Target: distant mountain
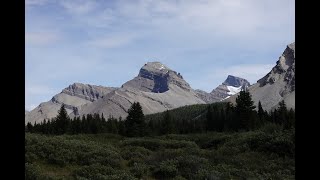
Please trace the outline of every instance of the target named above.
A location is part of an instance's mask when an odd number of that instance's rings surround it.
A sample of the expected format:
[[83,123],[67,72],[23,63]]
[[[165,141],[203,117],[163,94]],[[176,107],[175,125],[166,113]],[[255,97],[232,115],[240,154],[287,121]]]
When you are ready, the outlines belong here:
[[174,71],[159,62],[148,62],[141,68],[137,77],[123,84],[120,88],[109,93],[102,98],[90,104],[85,104],[79,108],[79,115],[97,113],[107,116],[111,115],[115,117],[122,116],[124,119],[127,115],[127,111],[133,102],[138,101],[141,105],[144,113],[148,114],[165,111],[165,110],[193,104],[204,104],[205,102],[197,96],[197,94],[183,78],[181,74]]
[[25,110],[25,115],[29,113],[29,111]]
[[199,97],[207,103],[209,103],[218,102],[230,97],[230,96],[235,94],[241,91],[241,90],[250,86],[250,83],[245,79],[238,77],[230,75],[228,75],[227,79],[220,85],[217,88],[213,89],[211,93],[208,93],[204,91],[200,90],[196,90],[197,93]]
[[[278,107],[278,103],[283,100],[284,100],[288,108],[295,108],[295,43],[287,45],[287,46],[283,53],[280,57],[276,64],[269,73],[262,78],[258,80],[256,84],[252,85],[248,90],[252,94],[252,98],[255,102],[256,107],[258,103],[261,100],[262,107],[266,110],[271,110]],[[235,103],[235,100],[238,95],[236,94],[225,101],[229,101]]]
[[163,111],[187,105],[198,104],[205,104],[206,102],[199,98],[197,94],[183,78],[181,74],[174,71],[159,62],[147,62],[140,70],[138,76],[122,85],[121,88],[114,88],[76,83],[66,88],[60,93],[56,95],[48,102],[42,103],[28,114],[26,115],[25,120],[27,122],[41,121],[44,119],[55,117],[63,102],[66,106],[67,111],[71,117],[85,115],[83,114],[103,113],[105,117],[112,116],[117,117],[122,116],[124,119],[127,115],[127,111],[133,102],[138,101],[141,105],[145,114],[149,114]]
[[89,104],[103,97],[103,96],[116,89],[117,88],[91,85],[87,84],[75,83],[62,90],[62,92],[54,96],[50,101],[42,103],[34,109],[25,115],[25,123],[29,122],[34,123],[36,120],[38,123],[46,119],[50,119],[56,116],[58,111],[64,102],[66,109],[68,113],[72,113],[77,110],[77,106],[78,107],[85,104]]

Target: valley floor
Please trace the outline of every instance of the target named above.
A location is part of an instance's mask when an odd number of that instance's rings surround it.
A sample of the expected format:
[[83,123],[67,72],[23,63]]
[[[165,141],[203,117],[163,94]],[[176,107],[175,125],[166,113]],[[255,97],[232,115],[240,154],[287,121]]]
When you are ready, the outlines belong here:
[[163,136],[136,138],[128,138],[112,134],[89,134],[71,135],[51,136],[36,134],[26,133],[25,142],[25,161],[26,179],[131,179],[246,179],[250,178],[257,179],[295,179],[295,130],[293,129],[286,131],[279,130],[271,125],[255,131],[232,133],[220,133],[214,132],[198,134],[177,135],[173,134]]

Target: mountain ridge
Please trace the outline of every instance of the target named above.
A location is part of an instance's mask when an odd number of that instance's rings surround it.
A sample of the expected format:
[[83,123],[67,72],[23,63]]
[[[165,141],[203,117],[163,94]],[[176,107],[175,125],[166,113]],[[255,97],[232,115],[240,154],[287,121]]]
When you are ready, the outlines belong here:
[[294,107],[295,101],[295,42],[288,45],[276,64],[269,73],[252,85],[245,79],[231,75],[228,75],[225,81],[209,93],[200,89],[195,90],[184,80],[182,75],[171,69],[158,61],[145,63],[140,69],[138,75],[132,79],[126,82],[120,87],[109,87],[78,83],[73,83],[54,96],[47,102],[40,103],[37,107],[29,112],[25,112],[25,122],[39,122],[45,119],[49,119],[56,116],[61,104],[65,104],[68,114],[72,117],[95,113],[104,114],[105,116],[124,117],[127,115],[127,111],[133,102],[138,101],[142,105],[143,113],[148,114],[155,113],[176,108],[187,105],[198,104],[204,104],[223,101],[235,103],[235,99],[239,91],[247,88],[252,94],[256,105],[260,99],[264,109],[269,110],[275,107],[281,99],[285,100],[289,108]]
[[[248,89],[252,96],[252,98],[255,103],[256,107],[257,107],[259,101],[261,101],[262,106],[265,110],[269,111],[277,108],[280,101],[284,100],[287,106],[287,108],[291,108],[295,109],[295,42],[287,45],[285,49],[273,68],[272,68],[270,72],[260,79],[255,84],[248,88]],[[235,100],[238,95],[237,93],[226,100],[224,100],[235,104]]]

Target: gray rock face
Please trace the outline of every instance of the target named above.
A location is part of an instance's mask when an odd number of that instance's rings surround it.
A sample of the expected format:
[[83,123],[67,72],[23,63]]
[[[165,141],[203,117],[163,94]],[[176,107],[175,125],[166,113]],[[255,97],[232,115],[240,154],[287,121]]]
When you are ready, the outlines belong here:
[[[254,101],[256,106],[260,100],[263,108],[268,111],[278,107],[278,103],[283,100],[284,100],[288,108],[295,108],[295,43],[293,43],[288,45],[274,67],[272,69],[267,75],[257,81],[257,83],[253,85],[249,88],[249,92],[251,93],[253,101]],[[235,103],[235,100],[238,95],[235,95],[226,100]]]
[[220,101],[222,99],[218,97],[213,95],[213,94],[205,92],[205,91],[197,89],[197,90],[194,91],[197,93],[197,94],[199,98],[200,98],[207,103],[211,103]]
[[237,87],[241,87],[239,86],[243,87],[247,86],[248,88],[250,85],[250,83],[245,79],[238,77],[230,75],[228,75],[227,79],[221,84],[223,85]]
[[207,103],[219,102],[229,97],[234,94],[238,93],[240,90],[250,86],[250,83],[245,79],[238,77],[230,75],[228,75],[227,79],[220,85],[217,88],[213,89],[211,93],[208,93],[204,91],[200,90],[196,90],[197,93],[199,97]]
[[182,76],[178,73],[177,72],[172,70],[159,62],[148,62],[141,68],[139,73],[137,77],[134,78],[134,79],[127,82],[121,87],[125,88],[129,88],[127,87],[138,89],[145,92],[163,93],[169,90],[169,84],[174,84],[185,90],[190,90],[191,88],[189,84],[185,81],[184,81]]
[[86,104],[91,103],[101,98],[106,94],[116,89],[116,88],[91,85],[87,84],[75,83],[62,90],[62,92],[54,96],[50,101],[42,103],[37,107],[25,115],[25,123],[29,122],[34,123],[35,121],[39,123],[45,119],[50,119],[56,116],[58,111],[64,102],[66,109],[68,113],[73,113],[73,112],[77,113],[79,106]]

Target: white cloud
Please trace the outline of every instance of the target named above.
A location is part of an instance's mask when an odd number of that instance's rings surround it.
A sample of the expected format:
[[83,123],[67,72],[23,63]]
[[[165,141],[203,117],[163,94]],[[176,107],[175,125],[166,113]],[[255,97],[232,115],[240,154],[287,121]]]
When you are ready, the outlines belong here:
[[25,36],[26,44],[29,45],[47,45],[55,42],[59,40],[60,38],[60,37],[57,33],[47,32],[26,32]]
[[42,5],[46,4],[49,0],[26,0],[25,3],[27,6]]
[[26,97],[30,95],[38,95],[51,94],[56,92],[51,88],[46,86],[40,85],[26,85],[25,90]]
[[137,38],[137,36],[132,34],[128,34],[124,33],[125,34],[115,34],[102,37],[98,38],[88,42],[88,45],[91,46],[102,48],[115,48],[120,47],[126,45],[130,43],[135,39]]
[[[163,30],[168,28],[172,30],[172,26],[181,30],[182,32],[186,31],[190,31],[204,32],[218,35],[237,36],[252,36],[252,33],[263,32],[267,29],[279,28],[284,23],[294,23],[294,3],[288,3],[289,1],[282,2],[274,1],[269,2],[248,0],[239,1],[237,0],[230,0],[226,1],[220,0],[190,1],[158,1],[142,0],[134,2],[126,1],[118,1],[113,11],[113,18],[117,19],[117,23],[122,21],[129,24],[152,25]],[[287,14],[283,14],[284,10],[286,10]]]
[[62,0],[58,2],[62,5],[63,9],[64,8],[70,13],[74,15],[80,15],[88,13],[94,10],[97,6],[96,2],[92,0]]

